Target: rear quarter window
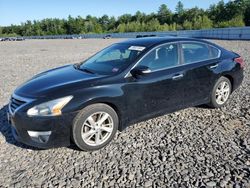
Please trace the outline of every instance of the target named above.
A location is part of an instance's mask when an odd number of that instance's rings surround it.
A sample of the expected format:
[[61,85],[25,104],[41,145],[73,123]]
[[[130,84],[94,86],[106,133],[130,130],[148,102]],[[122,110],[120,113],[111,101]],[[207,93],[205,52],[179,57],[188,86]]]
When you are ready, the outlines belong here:
[[220,54],[220,50],[212,46],[210,46],[211,56],[211,58],[218,58]]

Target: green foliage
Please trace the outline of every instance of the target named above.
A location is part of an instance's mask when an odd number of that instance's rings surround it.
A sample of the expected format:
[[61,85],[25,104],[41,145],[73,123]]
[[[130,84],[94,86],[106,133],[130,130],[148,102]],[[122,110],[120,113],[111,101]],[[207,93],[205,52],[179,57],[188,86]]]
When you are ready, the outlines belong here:
[[159,7],[159,8],[158,12],[157,17],[160,23],[160,24],[164,24],[165,23],[170,24],[172,20],[172,13],[167,7],[167,5],[163,4]]
[[212,28],[212,21],[205,15],[203,16],[198,16],[198,17],[194,19],[193,23],[193,27],[191,28],[196,29],[198,29],[196,30],[201,29],[205,29]]
[[184,12],[184,6],[182,2],[180,1],[179,0],[176,6],[176,10],[175,8],[176,13],[180,15],[181,14]]
[[245,15],[244,21],[246,25],[246,26],[250,26],[250,6],[249,9],[246,10]]
[[244,21],[246,26],[250,26],[250,0],[248,2],[248,4],[246,4],[246,8],[244,12]]
[[186,30],[190,30],[194,27],[193,26],[192,22],[191,22],[187,20],[185,20],[183,24],[183,28]]
[[67,19],[63,19],[51,18],[40,20],[31,21],[29,20],[19,25],[13,25],[5,27],[0,27],[0,36],[33,36],[37,35],[41,36],[46,35],[82,34],[88,33],[127,32],[162,31],[189,30],[194,29],[206,29],[216,27],[234,27],[247,25],[250,26],[250,0],[236,0],[226,3],[222,0],[216,4],[211,5],[209,9],[205,10],[197,7],[185,9],[182,2],[178,1],[176,8],[174,13],[169,10],[166,4],[162,4],[159,8],[157,13],[146,14],[142,12],[138,11],[133,15],[129,14],[123,14],[117,18],[104,15],[102,17],[98,18],[94,16],[88,15],[84,18],[80,16],[76,17],[75,18],[69,15]]
[[[244,19],[244,16],[247,17],[247,12],[250,11],[249,9],[250,7],[250,0],[239,0],[229,1],[229,2],[225,4],[223,0],[222,0],[216,5],[211,5],[208,11],[207,10],[209,18],[212,20],[215,26],[218,25],[225,25],[232,26],[232,27],[236,25],[239,26],[236,24],[231,25],[229,24],[234,22],[232,21],[230,21],[236,18],[239,19],[241,18],[241,15]],[[247,22],[247,20],[245,20],[244,24],[238,24],[241,25],[245,25]]]
[[177,25],[176,23],[172,23],[174,24],[170,24],[169,27],[169,31],[176,31]]
[[0,33],[0,37],[2,38],[3,36],[3,38],[8,37],[15,37],[20,36],[15,33],[8,34],[4,34]]
[[134,21],[126,23],[122,23],[118,25],[116,32],[122,33],[123,32],[136,32],[153,31],[165,31],[169,30],[169,28],[168,24],[163,24],[162,26],[156,18],[151,20],[146,23],[144,22]]
[[223,28],[228,27],[240,27],[245,26],[245,24],[243,20],[243,16],[239,15],[241,16],[238,16],[228,21],[220,22],[217,24],[217,27]]

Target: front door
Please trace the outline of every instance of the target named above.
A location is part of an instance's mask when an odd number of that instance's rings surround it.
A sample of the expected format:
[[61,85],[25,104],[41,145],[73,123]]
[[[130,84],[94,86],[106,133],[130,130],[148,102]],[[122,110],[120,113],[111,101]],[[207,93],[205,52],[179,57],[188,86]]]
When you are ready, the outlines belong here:
[[183,79],[184,73],[179,65],[178,50],[178,44],[166,44],[155,48],[144,57],[137,65],[137,67],[142,66],[147,66],[151,71],[151,72],[135,78],[131,76],[126,78],[127,82],[124,91],[127,97],[126,99],[127,111],[128,112],[127,117],[131,119],[135,119],[139,120],[149,118],[162,113],[171,112],[182,107],[183,103],[183,84],[185,84]]

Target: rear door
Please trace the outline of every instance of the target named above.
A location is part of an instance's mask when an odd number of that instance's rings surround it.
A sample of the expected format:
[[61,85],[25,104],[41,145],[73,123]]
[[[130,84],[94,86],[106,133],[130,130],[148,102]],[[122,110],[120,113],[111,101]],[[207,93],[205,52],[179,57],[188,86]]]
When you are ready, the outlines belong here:
[[183,69],[185,69],[185,75],[184,77],[185,81],[183,97],[185,107],[186,106],[193,106],[199,104],[205,103],[209,101],[210,94],[214,85],[215,81],[218,77],[216,73],[219,61],[220,50],[216,48],[205,43],[199,42],[181,42],[181,49]]

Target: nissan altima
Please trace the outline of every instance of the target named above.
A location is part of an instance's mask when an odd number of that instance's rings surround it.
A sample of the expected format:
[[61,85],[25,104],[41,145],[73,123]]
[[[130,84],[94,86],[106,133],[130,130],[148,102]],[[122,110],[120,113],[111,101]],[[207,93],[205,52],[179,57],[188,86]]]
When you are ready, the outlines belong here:
[[243,71],[244,63],[242,57],[236,53],[227,50],[213,43],[203,40],[189,38],[171,37],[149,37],[119,42],[106,48],[84,61],[77,64],[60,67],[38,74],[16,89],[12,94],[9,105],[8,117],[15,139],[28,145],[43,148],[67,146],[73,141],[81,150],[96,150],[102,148],[110,142],[118,130],[122,130],[131,124],[189,107],[206,104],[214,108],[219,108],[225,105],[230,98],[230,94],[240,85],[243,79]]

